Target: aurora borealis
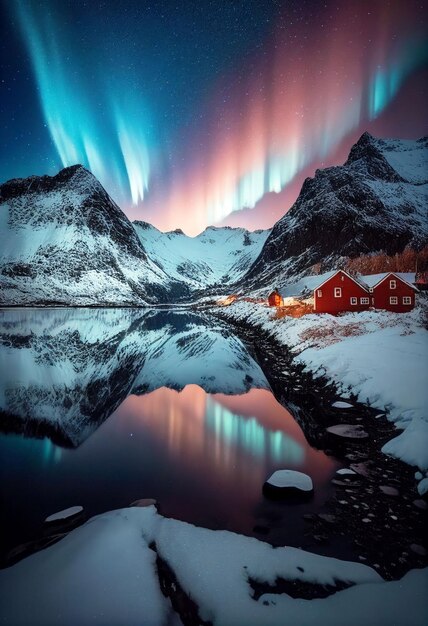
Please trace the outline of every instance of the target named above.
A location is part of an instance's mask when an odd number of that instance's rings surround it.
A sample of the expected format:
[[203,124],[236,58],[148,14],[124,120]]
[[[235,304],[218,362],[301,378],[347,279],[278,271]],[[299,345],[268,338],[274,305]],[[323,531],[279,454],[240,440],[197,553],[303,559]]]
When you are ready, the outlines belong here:
[[299,191],[303,178],[321,167],[343,161],[352,144],[365,129],[379,136],[416,137],[426,134],[427,67],[428,55],[426,7],[423,2],[381,0],[319,3],[314,1],[218,2],[94,2],[59,0],[4,0],[2,6],[2,64],[1,103],[2,131],[1,179],[56,172],[61,167],[81,162],[92,171],[130,218],[149,221],[162,230],[180,228],[194,235],[210,224],[231,223],[253,228],[269,226],[287,210]]

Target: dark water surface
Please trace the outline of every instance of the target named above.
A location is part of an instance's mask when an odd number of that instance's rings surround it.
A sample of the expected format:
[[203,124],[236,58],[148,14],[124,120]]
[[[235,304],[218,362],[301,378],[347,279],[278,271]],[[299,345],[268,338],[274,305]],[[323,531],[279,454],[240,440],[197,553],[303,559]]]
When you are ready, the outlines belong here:
[[[338,466],[335,460],[310,447],[292,415],[274,399],[262,370],[239,339],[215,321],[197,314],[169,311],[56,309],[48,310],[0,310],[0,396],[1,424],[0,447],[2,554],[39,534],[45,517],[68,506],[82,505],[89,516],[123,506],[139,498],[157,498],[161,513],[205,527],[227,529],[261,538],[272,543],[308,547],[302,514],[320,510],[331,493],[330,480]],[[272,471],[282,468],[296,469],[308,473],[314,481],[315,495],[312,501],[302,504],[271,503],[262,496],[262,484]]]

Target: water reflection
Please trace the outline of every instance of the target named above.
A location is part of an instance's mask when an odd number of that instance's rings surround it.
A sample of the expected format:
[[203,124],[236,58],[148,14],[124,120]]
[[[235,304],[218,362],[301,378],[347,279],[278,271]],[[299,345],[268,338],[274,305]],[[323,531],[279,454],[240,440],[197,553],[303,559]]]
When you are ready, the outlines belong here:
[[313,502],[280,513],[275,542],[302,545],[301,513],[321,506],[329,492],[329,479],[337,467],[335,461],[309,446],[302,431],[288,411],[276,401],[261,369],[242,342],[223,326],[203,316],[177,312],[77,310],[51,311],[0,311],[0,417],[3,433],[0,437],[0,456],[3,540],[8,548],[28,538],[49,514],[72,505],[81,504],[89,515],[124,506],[142,497],[156,497],[164,514],[210,528],[223,528],[251,535],[260,516],[273,514],[262,497],[262,483],[271,472],[282,467],[299,469],[311,475],[316,489]]
[[34,436],[45,434],[53,441],[64,446],[77,447],[131,394],[143,394],[163,386],[178,390],[189,384],[199,384],[206,392],[243,393],[251,388],[269,388],[262,370],[239,339],[213,319],[187,312],[132,310],[53,309],[49,310],[0,310],[0,410],[5,414],[0,423],[3,431],[25,432]]
[[216,439],[225,441],[229,444],[238,446],[253,456],[260,458],[268,457],[278,461],[296,464],[302,464],[304,455],[302,446],[281,431],[271,431],[263,427],[254,417],[246,418],[236,415],[226,408],[208,398],[206,410],[206,424],[214,430]]

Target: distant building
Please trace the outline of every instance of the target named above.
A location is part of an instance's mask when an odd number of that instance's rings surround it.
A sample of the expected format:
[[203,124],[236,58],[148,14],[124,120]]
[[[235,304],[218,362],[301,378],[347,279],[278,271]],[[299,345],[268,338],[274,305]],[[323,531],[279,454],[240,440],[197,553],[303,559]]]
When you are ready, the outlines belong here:
[[428,271],[420,271],[422,272],[417,272],[415,278],[414,283],[418,290],[420,290],[424,291],[428,290]]
[[279,307],[277,306],[282,306],[283,302],[283,299],[278,289],[275,289],[268,297],[268,302],[269,306],[274,306]]

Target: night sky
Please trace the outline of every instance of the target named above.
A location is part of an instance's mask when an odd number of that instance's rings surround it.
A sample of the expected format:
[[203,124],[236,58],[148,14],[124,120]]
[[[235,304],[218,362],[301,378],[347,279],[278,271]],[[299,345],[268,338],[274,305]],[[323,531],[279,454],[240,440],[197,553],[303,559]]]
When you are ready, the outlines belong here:
[[427,7],[423,1],[351,0],[337,2],[246,0],[187,1],[0,0],[0,45],[1,49],[0,116],[1,140],[0,181],[35,174],[53,174],[65,166],[80,162],[93,172],[130,218],[147,220],[162,230],[181,228],[193,236],[210,224],[232,224],[254,228],[271,226],[292,204],[306,175],[313,175],[316,168],[343,162],[353,142],[367,129],[377,136],[415,138],[427,134],[428,68]]

